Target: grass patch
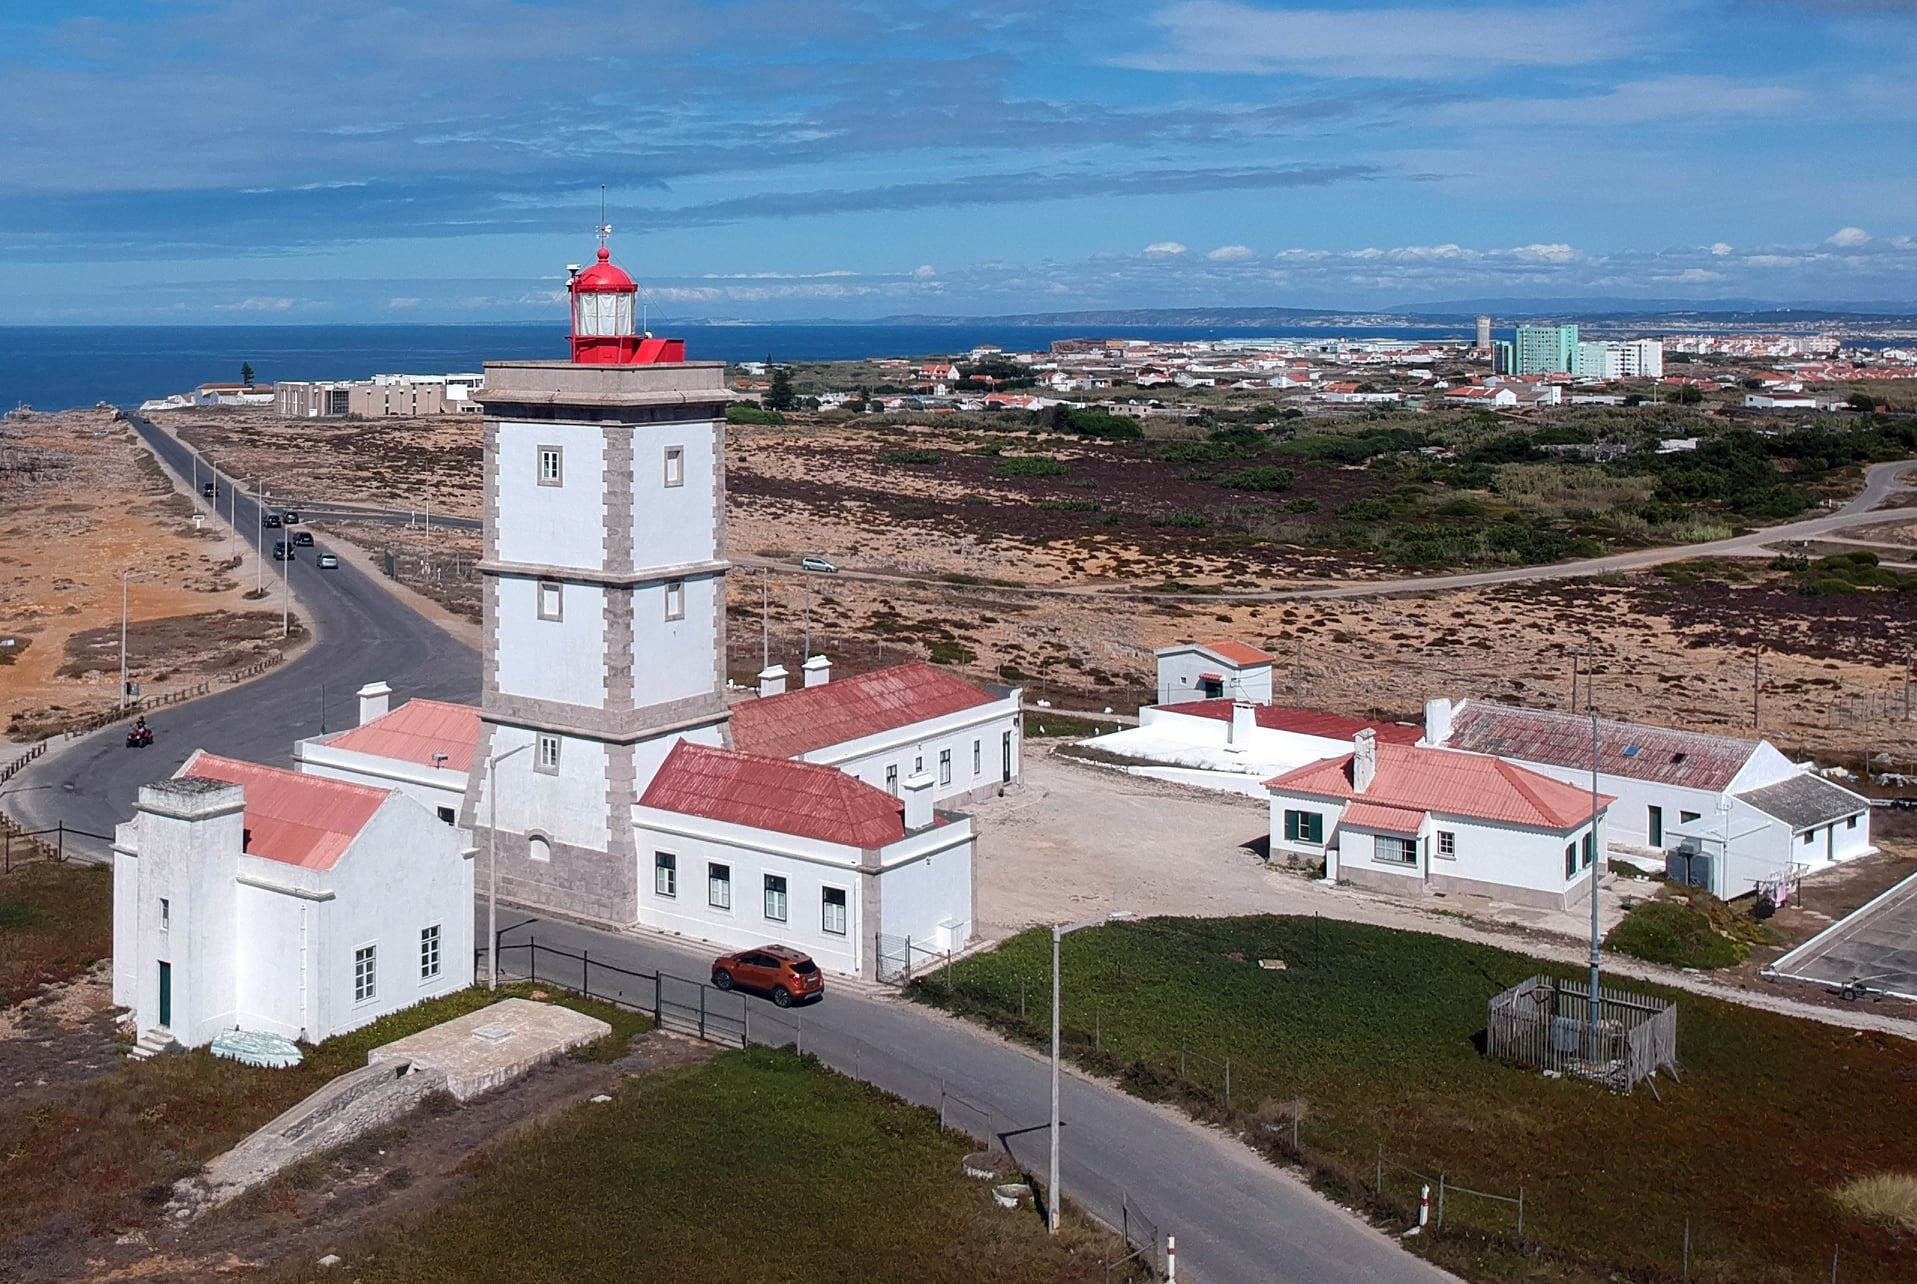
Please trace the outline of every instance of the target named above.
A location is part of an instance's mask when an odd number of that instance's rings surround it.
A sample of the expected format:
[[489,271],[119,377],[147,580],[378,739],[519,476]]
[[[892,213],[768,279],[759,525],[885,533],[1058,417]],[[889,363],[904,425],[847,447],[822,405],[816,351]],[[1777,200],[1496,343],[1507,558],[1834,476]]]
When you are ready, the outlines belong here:
[[1270,492],[1291,490],[1296,476],[1291,469],[1266,465],[1258,465],[1235,470],[1218,477],[1218,483],[1226,488]]
[[879,457],[882,463],[897,465],[924,466],[938,466],[943,459],[939,451],[928,449],[908,449],[882,453]]
[[1844,1212],[1861,1220],[1899,1227],[1907,1231],[1917,1232],[1917,1173],[1879,1173],[1846,1181],[1832,1192],[1832,1198]]
[[956,1133],[941,1134],[936,1118],[782,1049],[727,1053],[702,1067],[657,1072],[627,1083],[609,1104],[577,1106],[550,1128],[488,1153],[473,1165],[477,1177],[455,1205],[347,1254],[349,1272],[360,1281],[556,1284],[611,1279],[699,1281],[900,1280],[1102,1281],[1113,1238],[1072,1218],[1055,1241],[1036,1216],[993,1207],[987,1184],[961,1175],[960,1158],[976,1144]]
[[11,874],[0,876],[0,1008],[32,996],[41,986],[65,981],[111,953],[112,875],[109,867],[40,861],[17,866]]
[[1023,715],[1025,738],[1084,738],[1103,734],[1119,729],[1119,724],[1099,724],[1084,718],[1049,712],[1028,712]]
[[1637,905],[1605,936],[1605,947],[1648,961],[1681,967],[1710,969],[1733,966],[1748,956],[1749,946],[1720,934],[1707,914],[1680,900],[1652,900]]
[[[1262,916],[1216,920],[1161,918],[1076,933],[1063,949],[1063,1046],[1083,1067],[1115,1077],[1127,1090],[1235,1129],[1274,1158],[1299,1159],[1320,1188],[1402,1228],[1414,1219],[1418,1182],[1389,1165],[1446,1176],[1451,1185],[1512,1196],[1525,1190],[1525,1243],[1519,1243],[1510,1207],[1458,1196],[1447,1205],[1445,1229],[1409,1241],[1415,1250],[1474,1280],[1677,1280],[1687,1218],[1692,1224],[1691,1280],[1718,1284],[1824,1278],[1833,1244],[1841,1245],[1846,1280],[1907,1279],[1909,1241],[1889,1229],[1856,1223],[1830,1201],[1804,1198],[1805,1189],[1831,1190],[1858,1172],[1911,1168],[1917,1157],[1917,1118],[1906,1107],[1917,1070],[1917,1046],[1899,1038],[1812,1023],[1632,982],[1626,986],[1677,1000],[1683,1081],[1625,1095],[1487,1060],[1480,1051],[1489,997],[1540,970],[1578,979],[1578,971],[1470,942],[1309,918]],[[1049,1040],[1050,933],[1036,930],[957,965],[955,992],[945,992],[942,973],[915,982],[914,997],[976,1018],[1036,1047]],[[1289,1149],[1292,1100],[1303,1102],[1298,1153]],[[1380,1146],[1386,1162],[1384,1195],[1372,1191]],[[1220,1063],[1230,1058],[1233,1094],[1227,1107]],[[1818,1091],[1779,1093],[1779,1084],[1816,1083]],[[1258,959],[1284,959],[1285,970],[1260,969]]]
[[1037,478],[1063,476],[1068,472],[1068,466],[1062,461],[1049,456],[1018,456],[1004,459],[992,469],[992,475],[1003,477],[1022,477]]

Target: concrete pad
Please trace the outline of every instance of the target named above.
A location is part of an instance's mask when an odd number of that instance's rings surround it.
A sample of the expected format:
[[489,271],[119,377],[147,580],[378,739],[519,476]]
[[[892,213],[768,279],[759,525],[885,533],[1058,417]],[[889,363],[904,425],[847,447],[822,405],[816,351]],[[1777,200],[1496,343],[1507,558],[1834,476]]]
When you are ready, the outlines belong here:
[[409,1063],[415,1069],[444,1073],[447,1091],[463,1102],[611,1033],[608,1023],[561,1006],[509,997],[480,1010],[373,1049],[368,1055],[368,1065],[389,1062]]
[[1787,978],[1838,987],[1854,984],[1901,998],[1917,1000],[1917,875],[1911,876],[1778,960],[1767,971]]

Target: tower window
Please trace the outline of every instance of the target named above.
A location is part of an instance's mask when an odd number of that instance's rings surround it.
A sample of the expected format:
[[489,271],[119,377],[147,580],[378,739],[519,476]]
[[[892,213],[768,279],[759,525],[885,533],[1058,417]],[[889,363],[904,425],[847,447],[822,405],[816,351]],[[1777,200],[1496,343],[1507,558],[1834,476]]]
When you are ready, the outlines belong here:
[[664,452],[664,486],[669,487],[678,487],[684,485],[684,446],[667,446]]
[[685,589],[683,580],[670,580],[664,584],[664,619],[669,620],[679,620],[685,617]]
[[563,619],[562,606],[562,584],[551,581],[541,581],[538,586],[538,618],[547,621],[559,621]]
[[561,447],[556,445],[542,445],[538,448],[537,482],[543,486],[561,486],[563,482],[563,452]]
[[539,733],[537,737],[536,758],[536,769],[544,773],[555,774],[559,770],[560,747],[561,739],[557,734]]

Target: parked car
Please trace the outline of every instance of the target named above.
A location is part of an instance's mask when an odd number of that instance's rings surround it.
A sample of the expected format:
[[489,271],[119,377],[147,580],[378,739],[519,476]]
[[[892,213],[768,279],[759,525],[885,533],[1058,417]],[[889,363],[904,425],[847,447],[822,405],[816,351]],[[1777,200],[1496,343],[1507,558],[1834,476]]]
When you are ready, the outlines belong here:
[[271,513],[262,514],[261,520],[264,527],[271,528],[280,528],[282,525],[282,521],[279,515]]
[[819,556],[804,556],[800,563],[802,570],[821,573],[836,573],[838,569],[831,561]]
[[711,983],[720,990],[747,989],[769,994],[776,1006],[789,1007],[797,1000],[821,998],[824,991],[823,977],[810,956],[786,946],[769,945],[725,955],[714,961]]
[[295,560],[296,555],[294,551],[284,539],[275,542],[273,557],[277,561]]
[[292,544],[297,547],[314,547],[314,537],[310,532],[302,530],[292,535]]
[[205,497],[212,498],[218,498],[218,488],[216,483],[210,481],[202,484],[202,492]]
[[301,518],[299,512],[292,510],[288,510],[282,514],[281,519],[285,526],[290,526],[300,524]]
[[319,569],[338,569],[339,563],[337,556],[329,552],[323,552],[318,555],[316,564]]

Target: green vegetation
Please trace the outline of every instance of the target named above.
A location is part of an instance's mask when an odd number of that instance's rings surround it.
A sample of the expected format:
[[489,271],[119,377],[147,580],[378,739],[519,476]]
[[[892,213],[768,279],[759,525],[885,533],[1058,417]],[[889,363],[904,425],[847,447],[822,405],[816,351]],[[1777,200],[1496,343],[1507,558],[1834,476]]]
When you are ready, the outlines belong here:
[[1099,512],[1103,510],[1103,505],[1100,501],[1075,499],[1073,500],[1041,500],[1034,506],[1042,510],[1082,512]]
[[1218,477],[1219,484],[1227,488],[1267,492],[1291,490],[1296,475],[1291,469],[1266,465],[1238,469]]
[[733,402],[726,406],[726,420],[728,424],[774,426],[786,424],[786,418],[777,411],[749,403]]
[[15,867],[11,873],[0,877],[0,1009],[32,996],[41,986],[67,980],[111,953],[112,873],[109,867],[35,860]]
[[1748,946],[1719,934],[1706,914],[1679,900],[1652,900],[1637,905],[1605,937],[1605,947],[1649,961],[1680,967],[1711,969],[1735,965],[1748,955]]
[[1058,405],[1041,414],[1040,422],[1056,429],[1098,439],[1118,441],[1137,440],[1144,436],[1143,430],[1137,419],[1095,408],[1073,409]]
[[1284,511],[1295,514],[1306,514],[1320,511],[1322,505],[1318,499],[1306,497],[1291,499],[1284,506]]
[[776,413],[794,409],[797,403],[790,368],[783,366],[776,366],[772,368],[769,386],[764,403],[767,410]]
[[1348,434],[1326,434],[1303,436],[1273,447],[1276,453],[1293,455],[1323,463],[1352,465],[1361,464],[1376,457],[1415,449],[1424,444],[1422,434],[1396,428]]
[[940,640],[933,643],[929,649],[929,660],[935,664],[951,666],[970,664],[977,659],[976,653],[955,641]]
[[1062,476],[1068,472],[1068,467],[1062,460],[1048,456],[1016,456],[1004,459],[992,469],[993,476],[1008,477],[1027,477],[1036,478]]
[[783,1051],[756,1049],[725,1054],[703,1067],[654,1072],[625,1085],[609,1104],[577,1106],[549,1128],[501,1147],[475,1162],[476,1178],[455,1204],[348,1254],[347,1271],[363,1282],[539,1284],[612,1279],[706,1281],[921,1280],[1103,1281],[1115,1239],[1072,1218],[1055,1241],[1039,1218],[996,1209],[986,1184],[962,1175],[959,1159],[976,1144],[955,1133],[941,1133],[936,1117]]
[[1850,1179],[1835,1189],[1831,1196],[1839,1207],[1852,1216],[1870,1222],[1880,1223],[1917,1233],[1917,1174],[1905,1172],[1885,1172]]
[[1149,520],[1151,526],[1190,529],[1201,529],[1210,526],[1210,520],[1202,513],[1182,509],[1152,516]]
[[898,451],[882,453],[879,458],[882,463],[898,465],[923,466],[938,466],[943,458],[939,451],[928,449],[907,449]]
[[[1832,1245],[1840,1243],[1846,1281],[1907,1279],[1908,1239],[1852,1218],[1818,1193],[1855,1174],[1917,1167],[1917,1117],[1904,1107],[1917,1071],[1917,1046],[1900,1038],[1807,1022],[1635,982],[1626,986],[1677,1000],[1683,1079],[1626,1095],[1488,1060],[1479,1051],[1490,996],[1539,971],[1579,980],[1582,973],[1476,943],[1309,918],[1253,917],[1220,920],[1154,919],[1081,931],[1063,945],[1064,1045],[1070,1058],[1147,1099],[1168,1101],[1234,1129],[1275,1158],[1300,1161],[1321,1188],[1402,1228],[1414,1219],[1418,1182],[1390,1165],[1446,1177],[1448,1185],[1525,1198],[1524,1243],[1518,1242],[1511,1206],[1452,1194],[1442,1228],[1407,1244],[1472,1280],[1678,1280],[1686,1220],[1691,1226],[1690,1278],[1700,1284],[1825,1278]],[[914,997],[983,1021],[1036,1047],[1049,1039],[1050,934],[1039,929],[957,965],[953,992],[937,972],[914,983]],[[1302,1102],[1298,1153],[1289,1146],[1292,1100]],[[1383,1197],[1372,1191],[1381,1147],[1386,1165]],[[1231,1059],[1231,1102],[1224,1101],[1223,1059]],[[1817,1083],[1817,1092],[1778,1092],[1791,1083]],[[1261,969],[1259,959],[1283,960],[1284,970]]]

